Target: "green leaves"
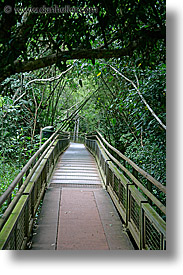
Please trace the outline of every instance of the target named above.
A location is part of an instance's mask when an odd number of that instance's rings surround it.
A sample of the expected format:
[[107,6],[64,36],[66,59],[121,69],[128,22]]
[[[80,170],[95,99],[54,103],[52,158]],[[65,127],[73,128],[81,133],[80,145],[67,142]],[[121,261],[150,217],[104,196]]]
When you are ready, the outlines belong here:
[[2,108],[4,102],[4,98],[0,95],[0,108]]
[[[12,182],[19,172],[20,171],[20,167],[18,165],[10,163],[5,163],[5,162],[1,155],[0,156],[0,197],[3,193],[8,187]],[[1,206],[0,209],[0,219],[3,213],[6,208],[6,204],[3,204],[2,208]],[[17,190],[15,189],[12,195],[13,198]]]
[[116,118],[112,118],[111,121],[113,126],[115,126],[117,121]]

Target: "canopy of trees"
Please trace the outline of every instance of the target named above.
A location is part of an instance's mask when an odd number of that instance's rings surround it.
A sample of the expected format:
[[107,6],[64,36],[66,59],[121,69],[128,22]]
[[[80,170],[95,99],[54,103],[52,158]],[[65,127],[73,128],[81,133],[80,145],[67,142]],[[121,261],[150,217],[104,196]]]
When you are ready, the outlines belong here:
[[[40,129],[48,125],[52,125],[56,127],[61,124],[65,125],[64,130],[74,131],[74,127],[78,122],[80,132],[88,132],[97,129],[103,133],[108,141],[158,180],[165,184],[166,94],[166,80],[165,52],[166,48],[165,1],[149,0],[120,0],[81,1],[73,0],[69,1],[45,0],[38,1],[34,0],[22,1],[7,0],[0,3],[0,93],[0,128],[1,136],[0,144],[1,168],[0,181],[1,193],[6,187],[3,182],[5,177],[8,184],[21,167],[39,146]],[[54,7],[70,8],[69,12],[56,12],[48,7]],[[38,12],[38,8],[48,8],[46,12]],[[75,12],[72,8],[79,8],[80,12]]]
[[[62,7],[79,8],[86,9],[86,12],[44,13],[39,13],[35,8],[60,6],[60,1],[38,0],[21,1],[7,0],[5,5],[1,0],[0,42],[1,81],[7,77],[15,73],[30,71],[55,64],[60,68],[65,61],[71,59],[79,59],[88,58],[93,60],[96,58],[120,57],[126,55],[132,56],[134,51],[138,52],[143,60],[143,66],[156,63],[157,59],[161,60],[165,60],[163,45],[165,41],[165,2],[153,0],[111,1],[61,1]],[[93,8],[93,12],[87,12],[87,8]],[[34,12],[25,9],[32,7]],[[7,6],[13,11],[6,10]]]

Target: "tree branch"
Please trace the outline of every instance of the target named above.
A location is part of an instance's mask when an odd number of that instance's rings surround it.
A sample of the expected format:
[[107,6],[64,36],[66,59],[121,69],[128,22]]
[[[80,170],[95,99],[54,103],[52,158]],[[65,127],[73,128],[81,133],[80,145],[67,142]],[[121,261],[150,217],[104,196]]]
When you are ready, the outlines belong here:
[[128,55],[139,46],[139,42],[133,40],[132,44],[125,48],[121,49],[105,50],[107,49],[86,49],[80,50],[66,51],[52,54],[35,60],[31,60],[22,62],[20,61],[15,61],[12,66],[12,64],[10,64],[3,69],[2,70],[0,78],[0,83],[8,77],[16,73],[33,71],[41,68],[50,66],[56,63],[57,61],[58,60],[63,61],[77,59],[91,59],[95,58],[97,59],[104,58],[108,59],[109,58],[120,58],[120,57]]
[[[59,75],[58,76],[45,79],[36,79],[30,80],[25,86],[25,90],[27,87],[27,86],[34,82],[51,82],[61,78],[62,75],[66,73],[73,68],[74,65],[72,65],[65,71],[64,71]],[[14,99],[14,104],[22,98],[26,93],[25,91],[23,94],[19,96],[15,101]]]
[[50,82],[54,81],[58,79],[64,74],[66,73],[73,68],[73,65],[71,65],[68,69],[64,71],[59,75],[58,76],[45,79],[34,79],[28,82],[25,86],[26,89],[28,85],[34,82]]
[[125,76],[112,66],[111,65],[107,65],[110,67],[121,76],[127,81],[131,83],[138,93],[141,99],[151,113],[159,123],[161,125],[164,130],[166,130],[166,125],[163,124],[163,123],[154,112],[147,102],[146,101],[142,95],[140,91],[137,87],[132,80],[129,79]]

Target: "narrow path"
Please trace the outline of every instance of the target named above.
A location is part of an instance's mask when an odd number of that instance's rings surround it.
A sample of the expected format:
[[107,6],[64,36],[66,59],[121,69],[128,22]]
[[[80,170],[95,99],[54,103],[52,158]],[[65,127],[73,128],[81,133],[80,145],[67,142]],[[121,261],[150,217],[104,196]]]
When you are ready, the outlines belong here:
[[102,181],[95,160],[82,144],[77,144],[71,143],[70,147],[61,156],[56,166],[49,186],[44,198],[43,205],[39,216],[38,223],[32,242],[32,250],[114,250],[118,249],[125,250],[131,250],[133,247],[127,235],[123,230],[123,226],[116,210],[107,192],[102,187],[101,183]]

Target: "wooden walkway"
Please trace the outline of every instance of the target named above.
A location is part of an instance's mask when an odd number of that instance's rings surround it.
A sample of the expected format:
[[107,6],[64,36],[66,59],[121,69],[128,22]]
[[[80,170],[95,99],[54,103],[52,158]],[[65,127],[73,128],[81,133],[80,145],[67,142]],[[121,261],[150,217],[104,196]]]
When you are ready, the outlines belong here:
[[102,181],[94,158],[86,149],[84,145],[71,143],[70,147],[60,157],[45,195],[41,211],[32,241],[32,250],[120,250],[130,250],[134,249],[127,234],[123,229],[122,223],[114,206],[107,192],[102,187]]

